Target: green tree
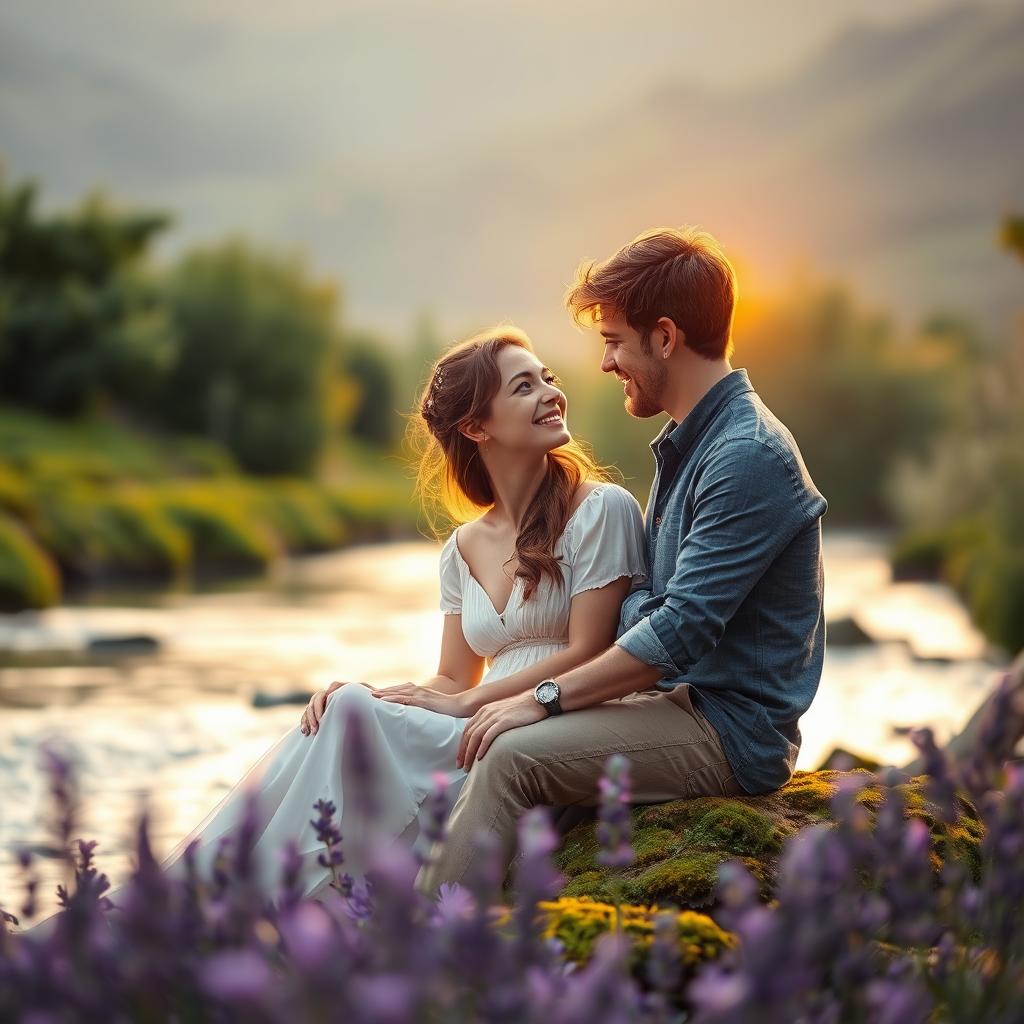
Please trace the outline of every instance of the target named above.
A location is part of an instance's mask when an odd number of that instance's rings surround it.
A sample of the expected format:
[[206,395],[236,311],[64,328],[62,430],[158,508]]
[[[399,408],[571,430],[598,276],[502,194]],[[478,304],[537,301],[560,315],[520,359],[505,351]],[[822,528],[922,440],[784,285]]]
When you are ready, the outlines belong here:
[[354,406],[347,429],[357,439],[378,447],[390,447],[396,438],[400,424],[397,402],[394,361],[388,355],[381,339],[367,334],[346,335],[340,371],[354,383],[356,391]]
[[747,367],[759,394],[794,434],[813,478],[830,502],[830,520],[873,523],[890,519],[886,481],[901,458],[926,451],[931,438],[945,421],[961,357],[959,336],[900,338],[887,318],[860,310],[842,288],[828,287],[800,292],[737,334],[736,365]]
[[9,186],[0,170],[0,398],[56,415],[72,416],[109,399],[145,404],[174,355],[175,341],[156,283],[147,273],[143,262],[153,238],[169,224],[169,218],[161,212],[119,212],[101,195],[92,195],[70,212],[44,216],[36,208],[37,190],[33,182]]
[[328,423],[325,398],[329,373],[338,360],[337,297],[332,286],[313,281],[301,260],[256,250],[240,240],[234,240],[187,254],[168,276],[167,298],[180,342],[178,359],[166,381],[160,404],[164,420],[180,429],[202,433],[228,446],[244,468],[255,473],[307,472],[314,467],[326,435]]
[[1000,236],[1002,244],[1017,255],[1020,259],[1024,260],[1024,216],[1009,216],[1004,219],[1001,229]]

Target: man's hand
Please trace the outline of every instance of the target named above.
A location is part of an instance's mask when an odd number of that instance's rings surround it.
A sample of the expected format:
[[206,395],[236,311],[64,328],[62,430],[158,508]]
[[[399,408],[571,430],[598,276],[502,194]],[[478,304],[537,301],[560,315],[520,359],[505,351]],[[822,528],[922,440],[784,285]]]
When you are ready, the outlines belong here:
[[324,689],[315,691],[303,712],[300,721],[300,731],[305,735],[315,734],[318,730],[320,720],[324,713],[329,695],[337,689],[345,685],[362,685],[373,691],[374,687],[366,683],[348,683],[344,681],[335,681]]
[[480,760],[496,737],[505,731],[537,722],[547,717],[547,711],[535,700],[532,691],[487,704],[473,715],[463,733],[456,762],[457,766],[470,770],[475,760]]
[[460,718],[470,717],[475,709],[471,691],[451,694],[412,683],[405,683],[374,691],[374,696],[385,701],[419,707],[442,714]]

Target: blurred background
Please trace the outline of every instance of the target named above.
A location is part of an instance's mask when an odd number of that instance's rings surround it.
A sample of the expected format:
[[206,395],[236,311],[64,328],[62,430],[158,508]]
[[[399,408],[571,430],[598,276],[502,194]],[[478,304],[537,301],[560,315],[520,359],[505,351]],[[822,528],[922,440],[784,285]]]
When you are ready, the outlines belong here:
[[1012,2],[875,2],[534,2],[299,0],[279,6],[208,0],[155,7],[120,0],[7,2],[0,17],[0,901],[16,882],[15,846],[44,846],[37,744],[49,738],[77,751],[101,868],[121,880],[131,811],[148,794],[165,850],[193,826],[270,743],[295,723],[311,690],[339,677],[388,683],[432,674],[439,642],[435,545],[415,504],[401,432],[430,361],[447,343],[504,318],[519,323],[567,385],[571,426],[644,502],[653,470],[647,443],[661,422],[628,420],[619,387],[598,372],[599,342],[571,326],[560,299],[581,259],[604,258],[643,229],[697,223],[719,237],[740,273],[735,362],[794,433],[829,509],[825,524],[829,651],[819,696],[805,720],[800,767],[813,768],[837,745],[898,764],[911,755],[891,726],[931,722],[944,737],[960,729],[1024,637],[1024,7]]

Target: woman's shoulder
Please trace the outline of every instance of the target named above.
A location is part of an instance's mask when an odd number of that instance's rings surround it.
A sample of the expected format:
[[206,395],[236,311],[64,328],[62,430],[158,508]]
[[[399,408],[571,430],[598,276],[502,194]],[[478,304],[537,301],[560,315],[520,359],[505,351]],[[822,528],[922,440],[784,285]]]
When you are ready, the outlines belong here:
[[569,525],[573,534],[578,535],[599,520],[607,518],[636,519],[642,521],[642,511],[636,498],[626,488],[614,483],[605,481],[588,481],[577,490],[575,507],[570,514]]
[[442,566],[448,563],[457,563],[459,559],[459,549],[457,536],[462,527],[456,527],[449,535],[442,545],[440,558]]
[[594,506],[615,507],[629,510],[640,509],[639,503],[635,496],[624,486],[608,481],[586,481],[577,491],[577,497],[576,510],[586,504]]

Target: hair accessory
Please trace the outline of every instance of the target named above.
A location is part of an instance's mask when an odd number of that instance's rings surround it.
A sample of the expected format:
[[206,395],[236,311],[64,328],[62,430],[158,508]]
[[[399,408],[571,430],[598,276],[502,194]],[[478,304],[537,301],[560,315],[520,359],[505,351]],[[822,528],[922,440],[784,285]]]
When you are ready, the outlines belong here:
[[424,409],[423,413],[424,417],[429,420],[435,413],[435,397],[440,390],[443,384],[445,374],[445,370],[443,366],[439,366],[436,371],[429,390],[428,396],[424,404]]

